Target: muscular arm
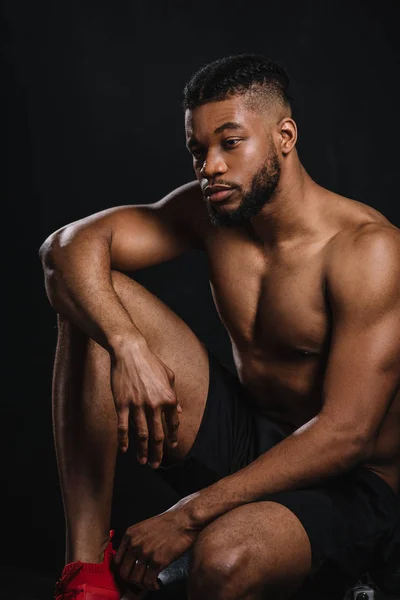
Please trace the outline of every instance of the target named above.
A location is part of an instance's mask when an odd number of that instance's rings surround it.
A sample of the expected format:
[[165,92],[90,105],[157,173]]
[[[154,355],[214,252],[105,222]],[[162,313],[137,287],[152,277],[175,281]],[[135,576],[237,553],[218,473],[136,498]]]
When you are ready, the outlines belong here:
[[190,225],[199,209],[199,188],[197,183],[190,183],[179,188],[158,202],[148,205],[120,206],[94,214],[61,228],[49,236],[42,245],[39,252],[44,270],[46,291],[50,302],[56,312],[69,318],[89,336],[108,350],[112,345],[112,341],[122,334],[132,333],[140,340],[141,336],[112,287],[111,270],[132,271],[167,261],[192,248],[201,247],[201,238],[196,228]]
[[400,236],[397,230],[364,231],[350,242],[345,241],[331,262],[327,276],[327,283],[332,311],[333,327],[331,348],[323,385],[323,407],[319,414],[246,467],[197,493],[184,507],[193,523],[204,525],[239,505],[259,500],[266,494],[316,485],[331,477],[349,470],[367,458],[400,384]]

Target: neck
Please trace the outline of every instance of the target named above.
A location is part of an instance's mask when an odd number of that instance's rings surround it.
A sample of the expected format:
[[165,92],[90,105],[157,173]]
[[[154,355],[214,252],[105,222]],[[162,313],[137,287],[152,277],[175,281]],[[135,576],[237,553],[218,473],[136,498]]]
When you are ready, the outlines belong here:
[[291,156],[289,165],[283,164],[278,185],[273,195],[263,208],[260,214],[251,219],[251,225],[257,237],[267,246],[275,248],[305,237],[314,235],[319,231],[320,207],[317,201],[324,189],[313,181],[300,162],[297,156]]

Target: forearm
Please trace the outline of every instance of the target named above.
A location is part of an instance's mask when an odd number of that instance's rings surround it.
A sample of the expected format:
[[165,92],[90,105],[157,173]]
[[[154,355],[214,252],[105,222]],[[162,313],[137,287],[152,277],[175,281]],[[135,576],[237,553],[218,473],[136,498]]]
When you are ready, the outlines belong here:
[[316,417],[241,470],[223,479],[193,495],[190,501],[185,504],[185,509],[193,523],[199,526],[205,526],[223,514],[241,505],[259,500],[267,494],[304,488],[319,484],[329,478],[349,470],[362,460],[363,452],[350,441],[345,442],[344,439],[325,428],[323,420]]
[[116,340],[123,335],[129,334],[131,339],[136,337],[139,344],[144,338],[133,322],[120,300],[112,285],[110,261],[110,254],[107,240],[103,239],[93,240],[86,236],[82,236],[71,243],[60,244],[60,236],[55,236],[47,246],[40,251],[44,270],[46,291],[50,302],[55,311],[61,315],[66,316],[91,338],[109,351],[113,348]]

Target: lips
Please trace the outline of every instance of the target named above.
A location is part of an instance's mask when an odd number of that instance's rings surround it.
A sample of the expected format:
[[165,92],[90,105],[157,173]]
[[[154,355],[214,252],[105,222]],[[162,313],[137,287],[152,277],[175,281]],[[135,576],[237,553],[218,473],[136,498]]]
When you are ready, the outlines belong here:
[[205,194],[211,202],[219,202],[224,200],[228,198],[233,192],[234,188],[225,187],[219,186],[214,186],[205,188]]

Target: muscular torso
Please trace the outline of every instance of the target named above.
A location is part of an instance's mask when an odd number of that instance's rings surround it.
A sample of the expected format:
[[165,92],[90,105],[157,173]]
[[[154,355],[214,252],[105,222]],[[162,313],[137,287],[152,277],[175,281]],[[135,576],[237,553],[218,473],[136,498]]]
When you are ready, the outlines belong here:
[[[378,211],[359,203],[334,194],[337,216],[331,214],[324,230],[314,238],[291,244],[279,249],[267,249],[254,235],[251,228],[221,228],[207,227],[203,239],[209,263],[210,285],[217,310],[232,342],[233,356],[239,377],[249,399],[261,412],[278,422],[290,433],[317,415],[321,408],[322,396],[321,391],[330,343],[331,323],[329,301],[324,284],[327,260],[338,235],[346,229],[354,229],[366,223],[390,224]],[[399,390],[384,421],[372,452],[364,464],[383,478],[398,494],[400,477],[400,394]]]

